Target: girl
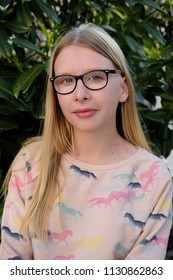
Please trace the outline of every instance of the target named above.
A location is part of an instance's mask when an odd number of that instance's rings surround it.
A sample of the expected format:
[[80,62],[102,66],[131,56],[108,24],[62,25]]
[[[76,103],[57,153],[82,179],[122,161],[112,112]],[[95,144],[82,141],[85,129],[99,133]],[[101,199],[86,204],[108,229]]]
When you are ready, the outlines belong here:
[[42,137],[33,140],[23,147],[15,159],[10,170],[10,179],[8,185],[8,193],[5,204],[2,221],[1,259],[82,259],[112,260],[117,259],[164,259],[166,252],[171,225],[171,217],[172,183],[171,176],[163,161],[152,154],[139,122],[134,99],[134,89],[124,56],[116,42],[102,29],[92,24],[83,24],[77,28],[72,28],[60,41],[52,54],[47,85],[46,107],[44,128]]

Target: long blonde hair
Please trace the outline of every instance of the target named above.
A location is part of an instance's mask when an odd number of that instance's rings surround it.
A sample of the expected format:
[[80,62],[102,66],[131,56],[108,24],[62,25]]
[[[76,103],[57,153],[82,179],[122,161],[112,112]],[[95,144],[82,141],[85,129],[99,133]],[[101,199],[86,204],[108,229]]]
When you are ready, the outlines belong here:
[[[40,171],[38,179],[35,185],[35,190],[31,204],[25,216],[22,228],[29,229],[29,231],[33,232],[42,240],[46,240],[50,213],[52,207],[55,199],[57,180],[57,175],[60,165],[61,156],[65,153],[71,151],[72,147],[72,127],[65,118],[59,105],[58,100],[51,84],[48,79],[47,84],[44,127],[42,137],[42,147],[40,163]],[[63,36],[53,51],[50,61],[48,78],[54,76],[54,63],[57,57],[63,48],[72,45],[85,46],[101,54],[110,60],[121,70],[127,81],[129,96],[126,102],[119,104],[117,112],[117,127],[119,134],[132,144],[142,147],[151,152],[150,148],[141,127],[138,116],[134,96],[134,88],[126,60],[119,46],[110,36],[110,35],[101,28],[92,24],[83,24],[78,27],[74,27]],[[59,188],[59,194],[61,191]]]

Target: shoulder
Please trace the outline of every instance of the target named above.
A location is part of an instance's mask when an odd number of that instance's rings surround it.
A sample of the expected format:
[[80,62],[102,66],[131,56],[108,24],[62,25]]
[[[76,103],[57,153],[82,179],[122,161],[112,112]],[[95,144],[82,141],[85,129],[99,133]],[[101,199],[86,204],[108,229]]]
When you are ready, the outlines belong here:
[[41,140],[37,140],[32,142],[31,142],[23,146],[15,158],[12,165],[12,173],[19,172],[23,172],[26,174],[30,172],[31,174],[32,172],[32,178],[34,179],[38,174],[39,165],[41,158],[42,142]]
[[165,161],[161,158],[145,150],[146,149],[139,148],[138,156],[137,157],[135,162],[135,166],[138,171],[142,172],[143,175],[141,175],[142,177],[149,176],[155,176],[153,175],[159,172],[162,172],[169,176],[170,177],[171,177],[171,173]]
[[165,161],[143,149],[140,149],[138,156],[135,161],[134,164],[134,169],[135,175],[138,179],[138,181],[139,181],[143,191],[153,205],[161,195],[165,192],[169,193],[169,197],[171,198],[172,194],[172,176],[170,171]]

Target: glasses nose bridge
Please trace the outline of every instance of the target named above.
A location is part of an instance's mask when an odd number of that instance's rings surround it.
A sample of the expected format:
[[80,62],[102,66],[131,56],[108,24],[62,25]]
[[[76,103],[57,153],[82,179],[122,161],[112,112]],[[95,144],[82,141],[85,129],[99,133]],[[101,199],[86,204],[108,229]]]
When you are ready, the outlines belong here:
[[83,78],[85,74],[81,75],[75,76],[76,84],[77,87],[78,79],[79,81],[80,79],[85,87],[85,84]]

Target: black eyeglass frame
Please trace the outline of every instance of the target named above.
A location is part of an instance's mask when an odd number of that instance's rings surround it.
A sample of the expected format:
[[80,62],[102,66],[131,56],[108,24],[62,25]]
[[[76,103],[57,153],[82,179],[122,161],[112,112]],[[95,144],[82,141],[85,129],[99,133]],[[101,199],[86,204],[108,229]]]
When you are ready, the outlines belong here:
[[[50,78],[50,81],[52,84],[55,92],[61,95],[66,95],[71,93],[76,89],[78,80],[82,80],[83,83],[86,88],[90,90],[98,90],[102,89],[106,87],[108,83],[108,74],[118,74],[118,73],[122,74],[121,70],[117,69],[100,69],[98,70],[93,70],[88,72],[81,75],[73,76],[75,75],[64,75],[64,74],[62,75],[54,76]],[[88,74],[96,71],[103,72],[106,74],[107,79],[106,84],[102,87],[97,89],[93,89],[87,86],[84,81],[83,77]],[[56,90],[54,83],[55,79],[59,77],[63,77],[62,76],[70,77],[74,78],[76,83],[75,84],[74,89],[67,93],[61,93]]]

